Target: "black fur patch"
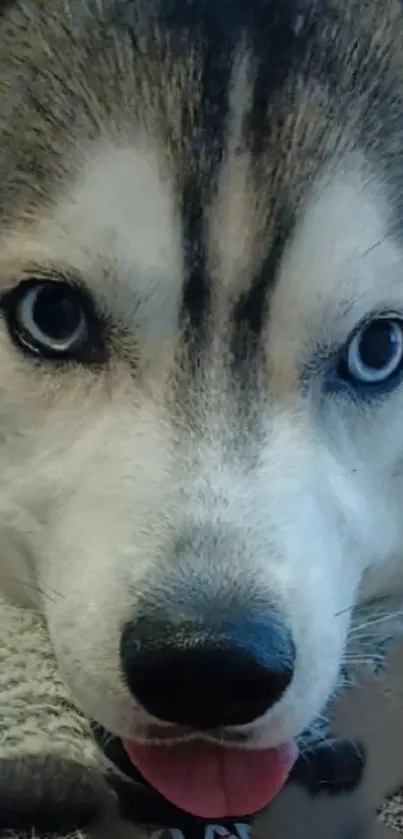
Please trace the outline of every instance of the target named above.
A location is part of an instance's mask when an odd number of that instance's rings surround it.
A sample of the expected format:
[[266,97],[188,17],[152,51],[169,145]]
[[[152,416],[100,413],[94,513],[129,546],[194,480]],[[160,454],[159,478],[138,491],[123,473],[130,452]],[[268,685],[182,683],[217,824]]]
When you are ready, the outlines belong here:
[[10,7],[11,7],[15,4],[16,0],[0,0],[0,25],[2,19],[6,14]]
[[278,225],[274,239],[269,246],[264,262],[259,272],[252,282],[249,290],[242,295],[236,304],[233,316],[233,329],[232,352],[234,362],[238,363],[251,358],[259,345],[259,341],[268,305],[267,299],[270,289],[274,284],[278,267],[282,256],[285,245],[292,232],[294,222],[284,213],[281,221]]
[[0,830],[35,830],[38,834],[56,831],[62,833],[84,828],[96,820],[105,809],[105,802],[112,796],[104,777],[98,772],[73,760],[56,755],[29,755],[18,758],[0,758]]
[[303,787],[313,796],[326,792],[331,795],[338,795],[344,793],[351,792],[358,787],[362,779],[366,763],[365,751],[362,745],[346,740],[336,740],[329,744],[322,744],[311,751],[306,752],[299,758],[292,771],[290,779]]

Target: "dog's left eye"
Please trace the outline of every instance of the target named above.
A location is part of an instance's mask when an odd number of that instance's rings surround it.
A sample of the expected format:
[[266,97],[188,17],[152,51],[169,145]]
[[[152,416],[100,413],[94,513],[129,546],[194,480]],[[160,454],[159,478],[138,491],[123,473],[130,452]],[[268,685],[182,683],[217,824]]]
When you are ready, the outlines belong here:
[[84,363],[99,360],[100,351],[103,345],[99,320],[95,314],[89,297],[75,283],[47,280],[30,280],[23,282],[3,297],[1,304],[11,337],[20,348],[31,354],[44,358],[63,361],[74,360]]
[[400,321],[384,317],[373,320],[360,328],[348,343],[344,357],[345,378],[348,378],[350,382],[371,385],[384,382],[391,378],[403,364],[403,325]]

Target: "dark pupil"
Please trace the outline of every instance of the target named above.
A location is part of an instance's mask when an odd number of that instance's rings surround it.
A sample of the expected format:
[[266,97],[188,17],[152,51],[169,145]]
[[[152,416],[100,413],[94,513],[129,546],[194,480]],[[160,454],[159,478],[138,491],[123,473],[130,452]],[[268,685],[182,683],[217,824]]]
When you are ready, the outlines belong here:
[[46,336],[56,341],[62,341],[71,337],[77,329],[81,320],[81,309],[73,293],[63,288],[43,288],[37,295],[33,309],[33,318],[36,325]]
[[385,319],[376,321],[368,326],[363,332],[359,345],[361,360],[364,365],[373,369],[379,370],[388,365],[395,355],[399,342],[399,336],[395,325],[391,322]]

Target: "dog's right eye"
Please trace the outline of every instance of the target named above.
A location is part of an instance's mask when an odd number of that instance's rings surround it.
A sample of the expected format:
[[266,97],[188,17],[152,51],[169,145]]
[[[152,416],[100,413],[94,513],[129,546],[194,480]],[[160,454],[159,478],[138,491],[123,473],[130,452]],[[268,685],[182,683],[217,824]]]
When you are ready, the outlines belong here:
[[3,297],[1,304],[10,334],[15,343],[26,352],[47,359],[65,361],[77,361],[82,363],[99,361],[100,352],[104,347],[101,324],[95,313],[89,296],[77,285],[66,281],[47,280],[30,280],[23,282]]
[[403,358],[403,326],[400,320],[389,317],[378,317],[369,322],[356,331],[348,343],[341,361],[341,375],[352,383],[373,387],[389,381],[402,368]]

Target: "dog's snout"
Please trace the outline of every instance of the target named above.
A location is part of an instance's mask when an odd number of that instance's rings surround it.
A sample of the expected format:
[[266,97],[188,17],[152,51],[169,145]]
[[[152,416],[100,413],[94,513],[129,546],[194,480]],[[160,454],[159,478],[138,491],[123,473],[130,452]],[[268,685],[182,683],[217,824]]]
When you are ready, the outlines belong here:
[[253,722],[279,701],[292,679],[295,657],[295,649],[291,636],[284,626],[276,620],[268,622],[250,622],[212,630],[188,621],[181,623],[174,619],[164,621],[141,618],[138,622],[127,625],[122,637],[121,654],[125,678],[133,695],[151,715],[164,721],[188,726],[200,730],[241,725]]

